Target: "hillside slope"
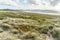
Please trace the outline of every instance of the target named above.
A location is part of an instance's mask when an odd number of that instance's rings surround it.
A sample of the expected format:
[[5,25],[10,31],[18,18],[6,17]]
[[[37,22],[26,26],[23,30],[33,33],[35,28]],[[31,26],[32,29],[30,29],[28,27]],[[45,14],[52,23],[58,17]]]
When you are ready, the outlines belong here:
[[60,40],[60,30],[59,32],[60,28],[60,16],[56,16],[48,15],[39,14],[35,13],[36,14],[32,13],[24,12],[10,11],[0,11],[0,40]]

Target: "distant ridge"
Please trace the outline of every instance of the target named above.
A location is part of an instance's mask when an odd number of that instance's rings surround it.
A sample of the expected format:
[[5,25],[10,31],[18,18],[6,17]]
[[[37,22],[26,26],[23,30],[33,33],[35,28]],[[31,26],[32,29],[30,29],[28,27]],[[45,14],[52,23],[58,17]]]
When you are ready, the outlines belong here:
[[49,13],[60,13],[58,11],[50,10],[31,10],[27,9],[29,10],[25,10],[19,9],[21,10],[13,9],[0,9],[0,11],[17,11],[24,12],[31,11],[29,12],[34,12],[39,13],[37,12]]
[[7,10],[12,11],[17,11],[19,10],[11,9],[0,9],[0,11],[9,11]]
[[50,10],[21,10],[23,11],[27,11],[38,12],[50,13],[60,13],[58,11]]

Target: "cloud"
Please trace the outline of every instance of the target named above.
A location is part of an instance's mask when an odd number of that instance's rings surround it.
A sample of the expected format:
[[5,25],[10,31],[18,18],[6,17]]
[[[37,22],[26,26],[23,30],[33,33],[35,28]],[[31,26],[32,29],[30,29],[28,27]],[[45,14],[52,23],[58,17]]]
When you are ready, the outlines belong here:
[[49,10],[56,10],[60,11],[60,0],[0,0],[0,4],[1,6],[0,5],[1,9],[2,7],[1,8],[2,5],[6,6],[2,8],[7,8],[8,8],[21,9],[25,9],[23,10],[32,9],[36,9]]
[[[30,9],[28,8],[33,9],[51,9],[52,8],[49,2],[48,1],[40,0],[24,0],[27,6],[26,7],[29,7],[25,9]],[[28,4],[29,5],[27,5],[27,4]]]
[[17,4],[19,0],[18,1],[14,0],[16,1],[10,0],[0,0],[0,5],[5,5],[15,7],[16,7],[16,9],[21,7]]
[[25,7],[26,5],[25,9],[41,9],[46,10],[44,9],[53,10],[60,11],[60,7],[59,9],[60,5],[60,0],[24,0],[26,4]]
[[46,5],[54,6],[57,5],[60,1],[60,0],[25,0],[27,3],[32,4],[36,4],[41,5],[39,4]]
[[36,4],[36,1],[34,0],[25,0],[26,2],[27,3],[32,4]]
[[58,3],[54,8],[53,10],[59,11],[60,13],[60,3]]
[[53,6],[57,5],[60,1],[60,0],[52,0],[54,1],[50,0],[50,4]]

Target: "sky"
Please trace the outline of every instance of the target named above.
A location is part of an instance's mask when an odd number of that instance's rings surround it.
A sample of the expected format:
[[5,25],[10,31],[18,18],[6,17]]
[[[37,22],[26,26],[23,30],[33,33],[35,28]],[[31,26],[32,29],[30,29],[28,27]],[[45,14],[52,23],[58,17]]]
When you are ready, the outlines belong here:
[[0,9],[16,9],[21,10],[19,9],[28,10],[28,9],[31,10],[52,10],[59,11],[60,13],[60,0],[0,0]]

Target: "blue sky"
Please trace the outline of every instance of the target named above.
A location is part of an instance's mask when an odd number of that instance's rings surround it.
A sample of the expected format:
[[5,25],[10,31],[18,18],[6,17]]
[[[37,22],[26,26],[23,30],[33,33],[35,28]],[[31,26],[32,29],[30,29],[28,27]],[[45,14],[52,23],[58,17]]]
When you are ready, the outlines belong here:
[[32,9],[39,9],[40,11],[40,9],[44,10],[48,9],[49,10],[53,10],[60,11],[60,0],[0,0],[0,9],[25,9],[23,10]]

